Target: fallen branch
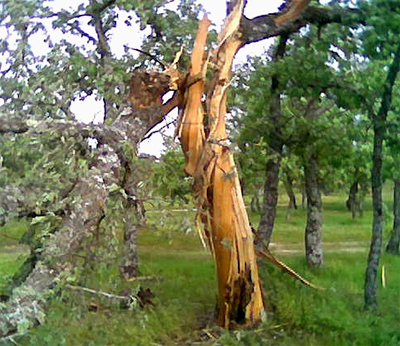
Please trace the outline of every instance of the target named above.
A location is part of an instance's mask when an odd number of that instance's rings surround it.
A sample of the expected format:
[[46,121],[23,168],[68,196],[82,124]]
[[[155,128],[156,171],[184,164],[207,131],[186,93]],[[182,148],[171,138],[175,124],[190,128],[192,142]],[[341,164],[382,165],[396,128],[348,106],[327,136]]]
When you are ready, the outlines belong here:
[[84,287],[67,284],[66,287],[73,290],[77,291],[81,291],[100,296],[106,297],[106,298],[119,300],[121,302],[120,307],[123,308],[130,308],[133,304],[137,304],[139,307],[143,308],[147,305],[155,306],[152,300],[155,296],[149,288],[144,289],[140,285],[139,291],[135,294],[122,295],[118,295],[106,292],[96,290]]
[[130,303],[135,302],[136,302],[138,298],[134,295],[125,296],[119,295],[114,294],[96,290],[80,286],[76,286],[68,284],[65,286],[70,289],[75,290],[87,292],[92,294],[106,297],[112,299],[116,299],[126,301]]
[[279,260],[273,255],[265,244],[258,235],[256,230],[252,226],[251,228],[255,237],[255,241],[257,245],[261,244],[264,250],[264,251],[256,249],[256,254],[272,263],[281,269],[285,272],[292,276],[303,284],[318,290],[326,290],[326,288],[320,287],[313,284],[305,279],[300,275],[284,263]]

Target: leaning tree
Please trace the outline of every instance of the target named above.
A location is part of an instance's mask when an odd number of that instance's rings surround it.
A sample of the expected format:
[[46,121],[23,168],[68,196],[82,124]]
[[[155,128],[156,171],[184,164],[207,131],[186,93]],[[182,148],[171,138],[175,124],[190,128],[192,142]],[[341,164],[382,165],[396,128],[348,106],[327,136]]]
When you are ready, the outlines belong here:
[[[205,16],[201,22],[190,58],[181,53],[177,54],[173,63],[164,65],[164,70],[146,70],[149,62],[133,60],[128,46],[122,60],[114,57],[108,41],[110,30],[115,27],[118,12],[126,9],[135,10],[144,26],[148,25],[153,29],[143,45],[149,50],[162,51],[163,44],[169,48],[179,45],[192,36],[186,32],[180,37],[165,29],[172,25],[181,33],[181,19],[192,20],[196,18],[191,1],[183,1],[180,7],[181,17],[174,11],[157,11],[168,1],[92,1],[73,10],[54,11],[43,0],[24,4],[4,0],[1,10],[1,23],[9,38],[0,48],[6,62],[2,68],[0,133],[4,142],[18,140],[18,148],[31,148],[24,153],[34,164],[27,176],[21,173],[21,167],[13,168],[11,154],[1,168],[6,175],[2,192],[5,202],[1,210],[2,219],[21,216],[34,218],[34,224],[43,224],[31,256],[32,264],[22,278],[21,283],[1,306],[0,337],[20,332],[44,319],[44,304],[55,283],[74,270],[75,256],[83,247],[87,238],[97,238],[104,220],[113,216],[110,206],[120,206],[122,215],[125,241],[121,275],[127,278],[134,276],[137,270],[135,230],[140,221],[140,206],[133,179],[136,147],[143,137],[174,108],[180,109],[177,130],[186,159],[185,172],[194,178],[193,190],[198,208],[198,222],[203,224],[204,232],[214,256],[218,282],[218,324],[228,328],[240,324],[250,326],[262,319],[264,306],[252,235],[225,129],[226,99],[230,83],[232,63],[238,50],[249,43],[294,32],[311,23],[321,27],[332,22],[343,24],[360,21],[359,12],[341,7],[310,6],[310,0],[289,0],[281,7],[280,12],[249,19],[243,13],[247,0],[227,1],[227,17],[214,47],[207,45],[209,21]],[[84,125],[74,120],[70,107],[72,100],[94,94],[103,101],[104,123]],[[87,43],[80,45],[68,40],[67,36],[55,42],[44,24],[46,20],[63,35],[71,33],[87,39]],[[33,34],[40,32],[51,49],[44,55],[34,54],[31,47]],[[31,182],[23,187],[12,182],[18,175],[19,182],[29,177]],[[164,103],[161,98],[171,89],[174,95]],[[163,56],[164,61],[173,61],[167,48]],[[33,198],[24,198],[32,193]]]

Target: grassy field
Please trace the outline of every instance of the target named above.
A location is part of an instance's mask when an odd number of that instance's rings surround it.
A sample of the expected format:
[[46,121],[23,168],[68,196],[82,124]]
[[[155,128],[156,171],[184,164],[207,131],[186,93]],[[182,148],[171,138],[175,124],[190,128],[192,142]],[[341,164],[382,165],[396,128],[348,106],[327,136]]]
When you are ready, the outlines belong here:
[[[155,210],[148,213],[149,226],[139,234],[141,275],[152,277],[149,281],[125,283],[121,282],[116,268],[105,268],[85,279],[85,285],[91,288],[117,294],[126,289],[133,291],[140,285],[151,289],[155,296],[153,306],[123,310],[115,303],[84,293],[78,293],[64,289],[50,302],[46,324],[33,329],[28,338],[18,341],[19,345],[115,346],[196,345],[218,345],[339,346],[400,346],[400,258],[383,254],[381,264],[385,266],[386,278],[386,288],[379,284],[379,309],[376,314],[363,310],[363,283],[370,236],[371,220],[370,202],[366,206],[366,212],[362,219],[352,220],[344,205],[345,196],[333,195],[324,197],[324,221],[325,267],[319,270],[310,270],[305,263],[303,246],[305,213],[301,208],[293,212],[290,221],[286,220],[286,200],[280,200],[276,228],[273,238],[274,247],[277,256],[303,276],[326,290],[320,291],[304,286],[268,263],[260,263],[260,269],[268,308],[267,321],[252,330],[239,330],[228,332],[215,326],[213,322],[216,292],[215,285],[215,274],[211,257],[203,248],[196,232],[188,232],[187,221],[178,221],[193,216],[193,212],[170,212],[174,216],[170,221]],[[15,223],[0,230],[3,235],[0,239],[0,291],[2,282],[17,268],[25,252],[15,244],[26,224]],[[389,215],[384,237],[387,239],[391,224]],[[252,223],[257,224],[258,215],[251,215]],[[385,200],[390,201],[390,190],[386,190]],[[95,310],[88,308],[94,304],[99,308]],[[151,227],[162,223],[162,227]]]

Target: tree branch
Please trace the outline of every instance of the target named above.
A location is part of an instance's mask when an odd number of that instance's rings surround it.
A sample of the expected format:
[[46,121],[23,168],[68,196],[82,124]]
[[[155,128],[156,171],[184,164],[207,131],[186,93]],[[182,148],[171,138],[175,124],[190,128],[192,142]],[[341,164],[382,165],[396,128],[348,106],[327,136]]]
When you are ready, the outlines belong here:
[[[250,19],[244,16],[241,18],[241,24],[242,38],[245,44],[260,41],[272,37],[283,35],[288,35],[296,32],[302,27],[308,24],[316,25],[320,27],[332,23],[337,23],[349,26],[355,26],[359,24],[366,25],[363,14],[359,10],[347,8],[345,9],[338,7],[332,8],[324,7],[308,6],[299,14],[298,10],[291,15],[299,15],[291,21],[288,21],[286,13],[274,13],[260,16]],[[281,20],[283,16],[286,21]]]

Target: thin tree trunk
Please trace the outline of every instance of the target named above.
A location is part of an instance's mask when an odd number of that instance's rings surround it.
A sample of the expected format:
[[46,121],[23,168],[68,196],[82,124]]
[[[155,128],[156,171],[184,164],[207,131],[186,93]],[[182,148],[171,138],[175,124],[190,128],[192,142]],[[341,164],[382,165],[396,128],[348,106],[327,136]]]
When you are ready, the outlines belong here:
[[297,209],[297,203],[295,194],[293,190],[293,177],[292,179],[289,175],[285,174],[286,176],[284,180],[284,184],[286,192],[289,198],[288,208],[293,209]]
[[304,166],[305,184],[305,189],[307,197],[307,219],[305,231],[305,250],[306,260],[309,266],[314,267],[321,267],[323,263],[322,236],[322,202],[321,195],[318,183],[318,163],[315,156],[311,154]]
[[289,201],[286,214],[286,220],[290,220],[291,216],[291,213],[292,209],[297,209],[296,197],[293,190],[293,179],[290,174],[291,173],[286,170],[285,170],[283,182],[284,182],[284,186],[289,199]]
[[[282,158],[283,143],[280,122],[282,117],[281,100],[281,95],[278,75],[273,75],[271,78],[271,82],[270,113],[269,118],[273,128],[268,135],[270,141],[269,145],[273,153],[272,157],[267,161],[265,171],[264,197],[258,230],[258,237],[268,246],[270,242],[275,222],[278,197],[279,174]],[[277,61],[284,56],[288,37],[282,35],[274,55],[274,60]]]
[[307,198],[305,186],[304,186],[301,191],[302,199],[302,209],[305,209],[306,201],[307,203]]
[[382,186],[382,172],[383,150],[383,141],[385,137],[386,129],[386,122],[387,114],[391,106],[393,89],[400,66],[400,45],[399,45],[392,63],[389,69],[386,80],[383,87],[384,89],[380,108],[378,114],[373,114],[372,119],[374,134],[373,159],[373,165],[371,175],[373,211],[372,236],[365,277],[364,293],[365,305],[366,309],[376,308],[378,304],[377,295],[377,276],[380,259],[382,243],[383,217]]
[[379,266],[382,243],[383,217],[382,184],[382,164],[384,128],[382,123],[380,121],[379,127],[377,123],[374,127],[373,167],[371,176],[372,188],[373,212],[372,234],[365,280],[364,292],[365,304],[366,308],[374,308],[378,305],[377,296],[377,275]]
[[128,201],[124,202],[125,208],[123,217],[124,229],[124,240],[122,262],[120,269],[121,276],[126,280],[130,280],[138,275],[138,270],[139,264],[138,260],[137,239],[137,234],[138,230],[141,225],[140,219],[141,221],[140,213],[134,201],[129,197]]
[[278,199],[279,172],[281,161],[281,152],[276,155],[275,159],[273,158],[269,159],[266,165],[266,171],[264,189],[264,198],[261,213],[260,221],[258,229],[258,234],[261,240],[268,246],[270,242],[274,226],[276,215],[276,210]]
[[399,249],[400,239],[400,177],[394,181],[393,202],[393,217],[394,215],[393,227],[389,241],[386,248],[386,252],[395,255],[400,255]]
[[355,219],[357,215],[357,211],[359,210],[358,191],[358,183],[356,180],[351,186],[349,191],[349,195],[347,201],[346,200],[346,205],[349,211],[351,211],[352,215],[352,218]]
[[260,212],[261,208],[260,204],[259,191],[257,187],[255,187],[255,190],[251,200],[250,206],[251,210],[253,213],[258,212]]

